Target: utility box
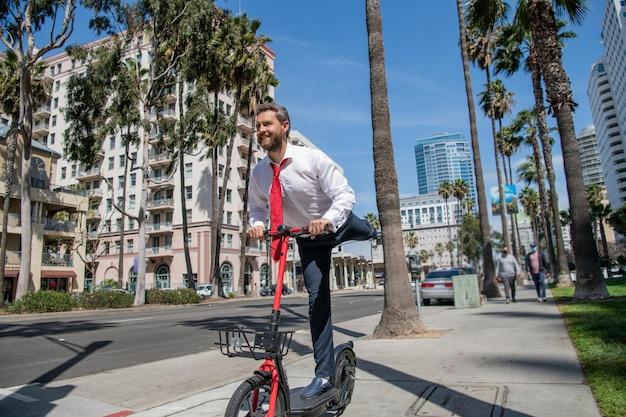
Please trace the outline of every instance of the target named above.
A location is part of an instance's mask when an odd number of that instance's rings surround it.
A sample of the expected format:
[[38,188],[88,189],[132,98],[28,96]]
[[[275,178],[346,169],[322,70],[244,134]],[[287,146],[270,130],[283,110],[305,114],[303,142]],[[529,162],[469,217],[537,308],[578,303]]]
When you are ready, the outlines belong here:
[[456,308],[475,308],[480,307],[480,293],[478,283],[477,275],[458,275],[453,277],[454,304]]

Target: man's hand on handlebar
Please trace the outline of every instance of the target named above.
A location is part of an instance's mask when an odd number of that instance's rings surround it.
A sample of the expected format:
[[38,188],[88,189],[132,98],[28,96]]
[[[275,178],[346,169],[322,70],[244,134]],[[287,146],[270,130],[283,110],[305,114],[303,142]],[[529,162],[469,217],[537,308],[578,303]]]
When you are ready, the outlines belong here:
[[255,226],[248,229],[247,232],[249,238],[254,239],[263,239],[265,230],[264,226],[260,225],[259,226]]
[[319,218],[321,219],[316,219],[311,221],[308,227],[308,232],[310,233],[311,239],[315,239],[316,236],[330,232],[332,226],[330,221],[324,218]]

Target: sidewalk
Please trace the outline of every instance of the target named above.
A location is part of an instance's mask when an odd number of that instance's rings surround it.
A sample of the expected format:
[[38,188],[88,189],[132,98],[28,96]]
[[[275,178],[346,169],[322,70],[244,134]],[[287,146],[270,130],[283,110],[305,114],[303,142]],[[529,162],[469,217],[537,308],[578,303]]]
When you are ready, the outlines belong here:
[[[551,302],[538,304],[532,290],[521,290],[514,305],[494,300],[478,309],[457,310],[451,305],[423,307],[424,321],[433,334],[426,338],[395,340],[355,339],[358,366],[356,387],[351,404],[343,415],[349,417],[378,416],[545,417],[600,417],[589,387],[584,384],[581,370],[556,306]],[[224,358],[214,351],[52,383],[47,385],[0,390],[0,414],[4,416],[122,416],[130,413],[134,416],[218,417],[223,415],[228,399],[236,387],[255,367],[255,361]],[[314,372],[308,333],[299,333],[294,337],[297,348],[304,356],[289,354],[287,364],[290,384],[294,387],[307,384]],[[380,317],[376,315],[336,324],[336,343],[371,334]],[[21,398],[1,398],[15,390]],[[15,409],[19,405],[21,414],[11,414]]]

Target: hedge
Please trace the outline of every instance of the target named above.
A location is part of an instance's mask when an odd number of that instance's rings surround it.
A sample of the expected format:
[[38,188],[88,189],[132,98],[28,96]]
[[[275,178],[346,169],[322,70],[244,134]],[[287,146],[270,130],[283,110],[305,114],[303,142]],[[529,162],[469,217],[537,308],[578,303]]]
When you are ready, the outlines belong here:
[[192,289],[186,289],[166,290],[155,288],[146,291],[146,304],[193,304],[201,302],[201,297]]
[[134,298],[133,294],[117,291],[107,291],[97,290],[92,293],[86,292],[79,295],[77,301],[79,306],[85,309],[128,308],[133,306]]
[[64,292],[40,290],[36,292],[28,292],[19,300],[15,304],[11,305],[7,308],[8,311],[14,313],[35,313],[52,312],[69,311],[75,306],[75,302],[69,293]]

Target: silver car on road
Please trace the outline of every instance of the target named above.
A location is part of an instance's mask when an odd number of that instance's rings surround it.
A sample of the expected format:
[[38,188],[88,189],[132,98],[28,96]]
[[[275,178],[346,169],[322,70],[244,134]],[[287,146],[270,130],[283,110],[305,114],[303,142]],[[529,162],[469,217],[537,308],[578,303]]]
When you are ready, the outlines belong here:
[[452,276],[465,275],[469,273],[467,270],[460,268],[447,268],[445,269],[438,269],[429,273],[420,285],[420,294],[424,305],[426,306],[430,305],[432,299],[435,299],[439,302],[446,300],[454,300],[453,281]]

